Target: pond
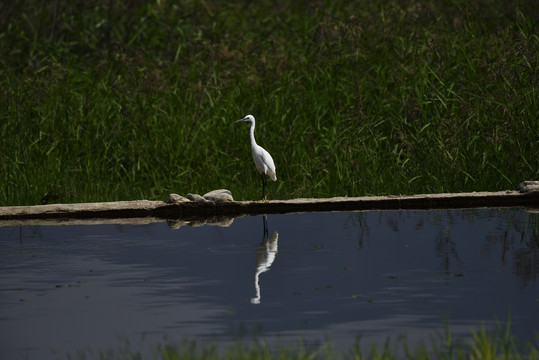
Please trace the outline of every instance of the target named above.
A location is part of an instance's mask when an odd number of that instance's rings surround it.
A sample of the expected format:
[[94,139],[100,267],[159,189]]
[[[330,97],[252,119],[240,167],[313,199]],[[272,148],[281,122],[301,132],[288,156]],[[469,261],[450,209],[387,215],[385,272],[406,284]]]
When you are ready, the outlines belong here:
[[224,344],[245,337],[257,336],[268,341],[292,342],[300,338],[310,341],[330,338],[337,349],[348,349],[360,335],[362,344],[379,343],[405,335],[409,344],[429,343],[436,332],[442,332],[447,320],[455,336],[470,337],[470,327],[493,329],[505,323],[510,312],[512,333],[523,343],[536,340],[539,321],[539,213],[519,208],[494,209],[379,211],[288,214],[236,218],[215,226],[184,226],[180,223],[152,223],[143,225],[0,226],[0,358],[9,359],[27,356],[31,359],[46,359],[88,349],[103,350],[117,347],[122,338],[129,342],[131,347],[142,352],[166,338],[175,342],[185,338]]

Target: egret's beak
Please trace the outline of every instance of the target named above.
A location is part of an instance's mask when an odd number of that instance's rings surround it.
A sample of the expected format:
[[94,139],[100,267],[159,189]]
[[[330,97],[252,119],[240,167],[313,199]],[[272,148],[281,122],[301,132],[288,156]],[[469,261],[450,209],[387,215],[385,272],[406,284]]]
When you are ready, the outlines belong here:
[[245,118],[235,121],[235,123],[242,122],[242,121],[246,121],[247,118]]

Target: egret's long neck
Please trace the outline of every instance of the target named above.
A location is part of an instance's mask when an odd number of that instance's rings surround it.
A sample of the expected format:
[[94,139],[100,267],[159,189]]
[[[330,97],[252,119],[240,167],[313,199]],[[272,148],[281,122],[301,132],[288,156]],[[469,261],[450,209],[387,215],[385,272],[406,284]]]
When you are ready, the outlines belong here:
[[250,137],[252,146],[257,145],[255,139],[254,134],[255,126],[255,122],[253,121],[251,121],[250,133]]

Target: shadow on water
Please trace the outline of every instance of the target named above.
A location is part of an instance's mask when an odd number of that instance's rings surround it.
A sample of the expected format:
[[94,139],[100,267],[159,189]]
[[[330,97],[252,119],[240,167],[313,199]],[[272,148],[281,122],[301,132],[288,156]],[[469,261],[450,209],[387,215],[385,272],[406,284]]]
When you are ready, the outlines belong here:
[[510,308],[512,331],[522,342],[533,341],[539,318],[539,293],[536,285],[539,272],[539,214],[520,209],[469,209],[461,210],[336,212],[207,219],[203,222],[175,221],[142,225],[0,226],[0,358],[11,358],[25,353],[34,358],[47,358],[51,348],[64,352],[89,347],[103,349],[114,347],[118,335],[136,341],[159,342],[165,333],[169,339],[190,338],[232,342],[242,335],[255,334],[269,341],[278,339],[288,342],[301,338],[311,341],[332,337],[337,348],[348,348],[360,334],[363,342],[383,344],[388,337],[395,338],[405,334],[411,345],[430,341],[433,333],[442,329],[448,318],[454,333],[468,336],[470,327],[481,325],[492,328],[505,319]]

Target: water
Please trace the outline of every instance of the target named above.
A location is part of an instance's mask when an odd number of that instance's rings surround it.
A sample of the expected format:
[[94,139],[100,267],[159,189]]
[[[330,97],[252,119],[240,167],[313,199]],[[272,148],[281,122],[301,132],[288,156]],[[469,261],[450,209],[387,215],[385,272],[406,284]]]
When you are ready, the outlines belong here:
[[362,344],[383,343],[387,338],[396,339],[404,333],[409,344],[429,343],[435,333],[443,331],[444,321],[449,320],[455,336],[470,337],[470,327],[484,326],[492,330],[505,321],[510,310],[512,332],[521,342],[534,341],[539,322],[539,214],[520,209],[470,209],[429,211],[384,211],[267,215],[267,234],[262,216],[237,218],[227,227],[210,226],[170,228],[166,223],[138,225],[0,226],[0,358],[9,359],[27,356],[31,359],[45,359],[89,349],[97,350],[116,349],[121,341],[129,341],[132,349],[146,352],[166,337],[174,342],[186,337],[200,341],[213,340],[225,345],[243,336],[256,335],[271,342],[291,343],[297,339],[320,340],[330,337],[338,349],[348,349],[360,334]]

